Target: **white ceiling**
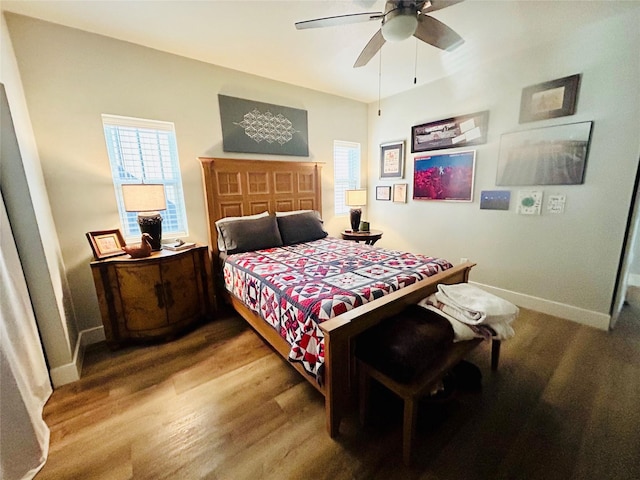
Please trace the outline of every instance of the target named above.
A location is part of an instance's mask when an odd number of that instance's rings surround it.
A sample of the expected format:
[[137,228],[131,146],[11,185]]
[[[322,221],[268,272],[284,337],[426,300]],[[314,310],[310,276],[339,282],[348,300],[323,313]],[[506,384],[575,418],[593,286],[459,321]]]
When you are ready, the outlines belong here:
[[467,41],[453,52],[444,52],[413,39],[387,44],[382,48],[381,69],[378,55],[364,67],[355,70],[352,65],[364,46],[380,26],[376,21],[318,29],[296,30],[293,22],[327,16],[384,10],[384,0],[305,0],[291,1],[269,0],[242,1],[236,0],[137,0],[125,1],[103,0],[2,0],[2,9],[127,41],[233,69],[366,102],[376,101],[379,94],[384,97],[413,88],[416,71],[418,84],[427,84],[472,63],[511,53],[609,16],[623,14],[631,9],[640,8],[640,1],[602,1],[584,0],[546,1],[524,0],[468,0],[436,12],[432,15],[450,26]]

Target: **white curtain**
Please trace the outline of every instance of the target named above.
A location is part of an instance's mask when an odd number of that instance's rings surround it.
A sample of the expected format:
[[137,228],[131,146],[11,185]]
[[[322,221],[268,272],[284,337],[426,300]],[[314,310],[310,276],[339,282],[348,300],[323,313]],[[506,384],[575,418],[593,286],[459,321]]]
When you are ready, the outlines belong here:
[[2,205],[0,209],[0,476],[1,480],[32,479],[46,461],[49,444],[49,430],[42,417],[43,408],[52,391],[47,369],[25,280],[2,196]]

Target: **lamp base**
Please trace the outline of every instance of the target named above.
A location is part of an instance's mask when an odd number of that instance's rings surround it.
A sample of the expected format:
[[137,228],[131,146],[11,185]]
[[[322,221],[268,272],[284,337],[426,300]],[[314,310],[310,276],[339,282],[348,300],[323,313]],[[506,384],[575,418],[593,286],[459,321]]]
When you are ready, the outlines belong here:
[[144,213],[139,213],[137,218],[141,233],[148,233],[151,237],[150,244],[153,251],[158,251],[162,249],[161,243],[162,231],[162,218],[159,212]]
[[351,227],[353,232],[358,232],[359,230],[360,222],[362,211],[360,208],[352,208],[350,211],[350,219]]

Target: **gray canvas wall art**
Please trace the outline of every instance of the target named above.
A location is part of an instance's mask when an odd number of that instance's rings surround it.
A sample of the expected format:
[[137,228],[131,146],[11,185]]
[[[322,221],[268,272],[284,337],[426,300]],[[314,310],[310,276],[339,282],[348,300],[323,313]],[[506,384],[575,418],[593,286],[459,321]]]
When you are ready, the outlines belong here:
[[220,94],[218,95],[223,137],[223,151],[228,152],[254,153],[280,155],[309,156],[308,141],[307,111],[299,109],[232,97]]

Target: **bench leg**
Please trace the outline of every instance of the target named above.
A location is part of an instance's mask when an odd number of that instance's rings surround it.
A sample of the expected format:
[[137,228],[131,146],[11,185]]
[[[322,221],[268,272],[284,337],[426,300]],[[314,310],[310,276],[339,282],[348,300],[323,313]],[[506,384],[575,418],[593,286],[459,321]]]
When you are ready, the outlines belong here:
[[404,410],[403,433],[403,456],[404,464],[408,467],[411,463],[411,456],[412,442],[415,436],[415,429],[417,421],[417,402],[415,398],[411,397],[404,398]]

